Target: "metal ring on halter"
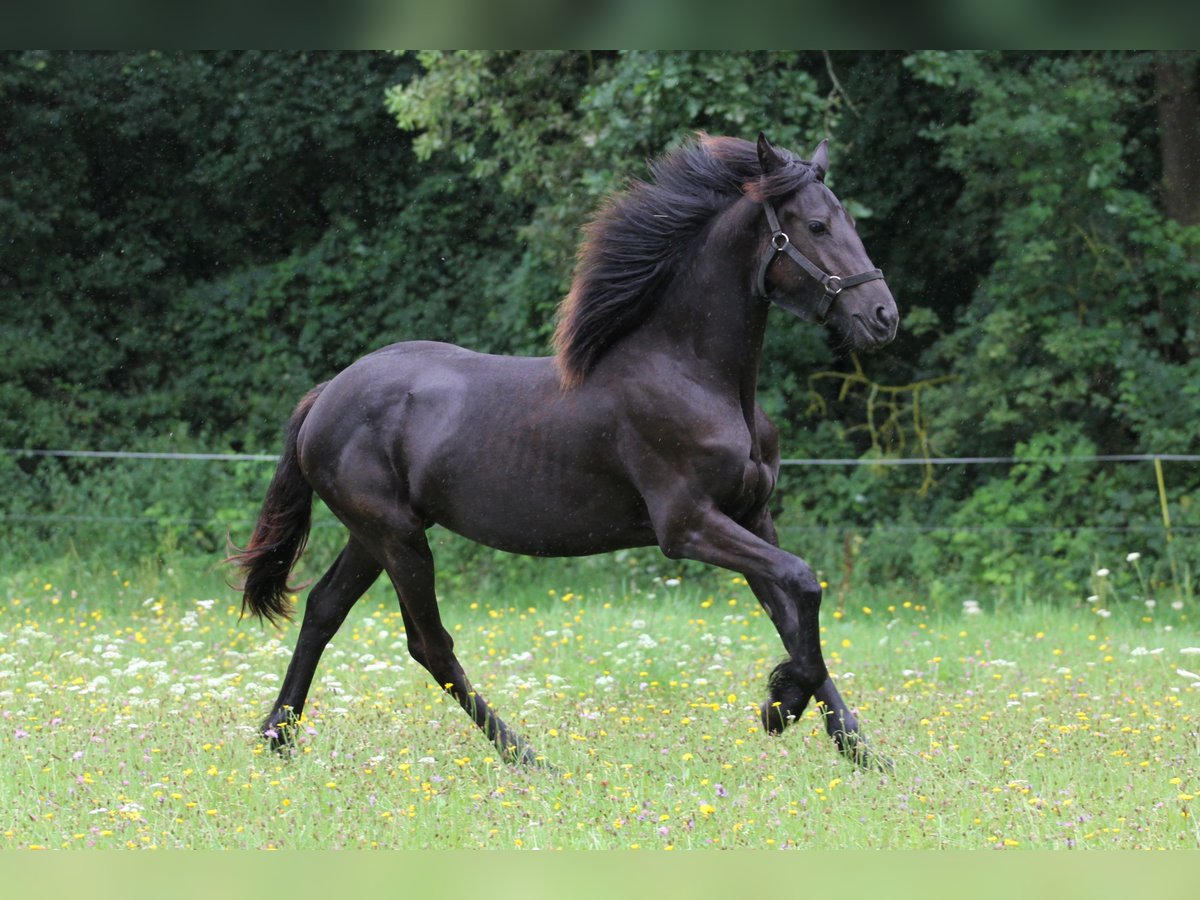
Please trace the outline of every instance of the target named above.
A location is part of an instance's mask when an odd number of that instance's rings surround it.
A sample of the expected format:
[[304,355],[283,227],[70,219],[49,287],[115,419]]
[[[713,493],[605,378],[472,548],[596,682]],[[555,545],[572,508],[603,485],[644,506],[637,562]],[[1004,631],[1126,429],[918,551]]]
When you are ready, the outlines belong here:
[[838,295],[843,289],[841,277],[836,275],[830,275],[825,282],[825,287],[826,293],[832,296]]
[[784,250],[790,242],[789,236],[781,230],[773,234],[771,238],[771,245],[775,251],[779,252]]

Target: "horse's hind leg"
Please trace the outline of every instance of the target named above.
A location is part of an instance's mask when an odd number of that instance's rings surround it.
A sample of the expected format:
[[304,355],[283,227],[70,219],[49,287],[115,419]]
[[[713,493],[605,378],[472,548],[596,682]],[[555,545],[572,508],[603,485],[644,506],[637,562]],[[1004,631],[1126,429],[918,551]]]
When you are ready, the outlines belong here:
[[442,624],[436,599],[433,558],[422,526],[412,522],[397,538],[383,542],[380,553],[398,594],[406,627],[409,650],[414,659],[426,668],[440,687],[455,698],[506,760],[526,764],[541,764],[540,760],[525,740],[510,728],[495,714],[482,696],[475,691],[453,651],[453,640]]
[[378,577],[383,568],[353,537],[334,563],[308,595],[299,636],[278,697],[263,725],[263,733],[277,748],[290,742],[290,730],[302,712],[321,655],[355,603]]

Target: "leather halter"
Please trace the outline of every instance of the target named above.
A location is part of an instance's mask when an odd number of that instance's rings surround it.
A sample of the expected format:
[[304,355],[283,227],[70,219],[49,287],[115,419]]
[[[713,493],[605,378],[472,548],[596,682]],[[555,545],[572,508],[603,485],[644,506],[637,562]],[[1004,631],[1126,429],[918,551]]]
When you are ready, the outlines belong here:
[[[843,290],[874,280],[881,280],[885,277],[880,269],[875,268],[856,275],[844,277],[827,273],[797,250],[781,227],[776,211],[770,201],[762,201],[771,232],[769,244],[759,264],[756,283],[757,294],[805,320],[823,323],[830,308]],[[782,298],[771,296],[766,289],[766,271],[777,255],[782,252],[791,258],[801,269],[820,283],[825,290],[814,309],[807,309]]]

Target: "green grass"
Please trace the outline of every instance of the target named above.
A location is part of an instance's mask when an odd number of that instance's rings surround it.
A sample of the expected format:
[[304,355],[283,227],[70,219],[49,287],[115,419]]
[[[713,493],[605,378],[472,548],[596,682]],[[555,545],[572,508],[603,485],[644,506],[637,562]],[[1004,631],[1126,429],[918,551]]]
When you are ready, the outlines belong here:
[[465,667],[483,695],[557,767],[533,772],[511,768],[407,654],[396,601],[378,584],[356,608],[322,661],[294,756],[285,759],[265,749],[255,729],[277,691],[296,633],[239,620],[238,600],[215,573],[157,567],[96,573],[64,566],[55,577],[16,572],[0,583],[0,756],[1,848],[171,847],[304,848],[1197,848],[1200,843],[1194,812],[1200,789],[1200,678],[1194,610],[1111,594],[1093,604],[1055,598],[1034,604],[986,600],[977,614],[962,608],[933,610],[883,590],[825,602],[826,660],[876,748],[896,761],[893,773],[859,771],[837,755],[813,712],[778,738],[762,734],[757,714],[766,678],[781,653],[772,627],[741,580],[723,574],[672,581],[644,570],[618,577],[623,561],[517,569],[508,577],[444,579],[443,613]]

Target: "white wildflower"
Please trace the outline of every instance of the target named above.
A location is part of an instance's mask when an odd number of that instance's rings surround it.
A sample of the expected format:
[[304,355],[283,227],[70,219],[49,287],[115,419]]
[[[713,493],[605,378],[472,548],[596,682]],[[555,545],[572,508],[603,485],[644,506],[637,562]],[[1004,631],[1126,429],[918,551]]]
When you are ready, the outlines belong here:
[[1141,558],[1141,554],[1138,552],[1130,552],[1126,557],[1126,562],[1132,563],[1137,561]]

